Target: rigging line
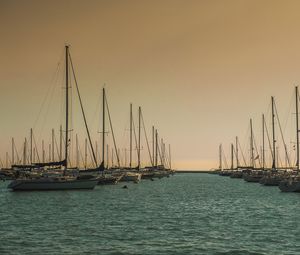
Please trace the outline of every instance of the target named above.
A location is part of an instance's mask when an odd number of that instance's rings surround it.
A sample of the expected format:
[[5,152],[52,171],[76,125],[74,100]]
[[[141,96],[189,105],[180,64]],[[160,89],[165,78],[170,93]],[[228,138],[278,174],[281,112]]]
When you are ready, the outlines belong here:
[[78,85],[74,69],[72,59],[70,53],[69,54],[69,55],[72,71],[76,87],[77,92],[79,99],[80,104],[82,113],[84,120],[85,125],[88,137],[93,158],[94,161],[96,166],[97,166],[97,162],[93,146],[91,139],[90,134],[88,127],[86,118],[83,107],[82,100],[80,94]]
[[137,153],[137,157],[138,155],[138,148],[137,150],[138,146],[137,137],[135,129],[135,124],[133,118],[132,119],[133,129],[135,141],[135,149]]
[[17,162],[19,162],[19,155],[15,145],[15,143],[13,140],[13,144],[14,150],[16,154],[17,158]]
[[141,113],[142,123],[143,125],[144,133],[146,140],[148,150],[151,163],[151,164],[154,168],[154,163],[152,158],[149,145],[148,138],[146,132],[144,120],[142,112]]
[[[79,156],[81,160],[81,165],[84,165],[85,163],[84,157],[81,149],[80,144],[79,143],[78,146]],[[79,164],[80,166],[80,163]]]
[[264,120],[264,123],[267,136],[268,141],[269,149],[271,153],[272,159],[274,156],[272,148],[271,141],[268,129],[266,124],[266,120]]
[[292,93],[292,94],[289,101],[289,107],[287,108],[286,115],[285,113],[286,118],[284,122],[283,130],[286,131],[287,124],[290,117],[290,114],[288,114],[292,112],[292,110],[291,110],[294,100],[294,93]]
[[[247,166],[246,158],[244,154],[243,155],[243,151],[248,151],[248,142],[248,140],[249,142],[248,137],[250,137],[250,126],[247,126],[247,130],[246,132],[243,140],[245,141],[246,140],[247,142],[245,143],[244,143],[243,147],[244,145],[243,149],[240,143],[239,141],[240,147],[241,152],[242,150],[243,161],[244,159],[245,166]],[[250,163],[249,164],[250,166]]]
[[[90,147],[88,147],[88,149],[90,160],[92,157],[92,152]],[[94,162],[92,165],[93,166],[97,167],[97,164],[96,166]],[[87,165],[91,166],[91,165],[89,162]]]
[[59,159],[59,147],[57,141],[56,135],[54,133],[54,139],[56,150],[57,155]]
[[95,130],[100,130],[100,122],[98,121],[98,117],[96,117],[100,115],[99,112],[101,100],[101,96],[99,93],[97,102],[96,107],[97,108],[95,108],[92,120],[91,126],[92,128],[95,124],[95,122],[99,125],[95,128],[98,128]]
[[281,157],[279,153],[279,150],[277,150],[277,157],[278,157],[277,161],[277,165],[283,167],[284,165],[282,161]]
[[4,166],[3,162],[0,156],[0,164],[2,169]]
[[275,109],[276,115],[278,122],[278,123],[280,130],[281,136],[285,151],[285,153],[287,160],[288,165],[291,166],[289,156],[287,150],[287,148],[284,138],[281,126],[278,114],[276,103],[275,104]]
[[254,145],[256,153],[259,157],[258,158],[260,168],[261,166],[262,168],[261,159],[262,158],[260,158],[257,146],[256,140],[254,134],[253,137]]
[[33,136],[34,145],[36,149],[36,151],[38,162],[38,163],[42,162],[40,160],[39,153],[37,147],[35,136],[33,133],[32,137]]
[[58,62],[55,73],[54,74],[50,82],[50,84],[46,92],[46,94],[43,100],[39,111],[36,119],[34,122],[33,129],[35,129],[37,123],[40,117],[42,111],[47,100],[49,94],[51,90],[51,88],[53,89],[52,85],[53,86],[55,86],[55,82],[53,81],[57,81],[58,74],[60,70],[60,62]]
[[[40,140],[41,136],[44,131],[46,123],[46,120],[49,113],[50,107],[54,96],[55,88],[56,90],[56,85],[55,83],[52,87],[51,91],[49,91],[50,93],[49,97],[49,101],[48,102],[46,106],[45,104],[45,114],[43,115],[43,119],[40,121],[42,121],[41,124],[40,134],[38,138],[38,142]],[[35,128],[32,129],[35,130]]]
[[228,166],[226,156],[222,145],[222,149],[221,147],[222,151],[223,157],[225,165],[225,169],[228,169]]
[[[161,152],[160,150],[160,146],[157,145],[157,148],[160,160],[163,165]],[[157,140],[159,141],[160,140],[159,135]]]
[[105,101],[107,109],[109,120],[111,130],[112,134],[113,141],[115,149],[115,151],[118,163],[118,167],[120,168],[120,162],[119,155],[117,149],[115,138],[112,124],[110,112],[107,99],[106,94],[105,95]]
[[247,165],[243,151],[241,147],[241,145],[239,141],[238,142],[238,146],[239,146],[243,161],[245,167]]

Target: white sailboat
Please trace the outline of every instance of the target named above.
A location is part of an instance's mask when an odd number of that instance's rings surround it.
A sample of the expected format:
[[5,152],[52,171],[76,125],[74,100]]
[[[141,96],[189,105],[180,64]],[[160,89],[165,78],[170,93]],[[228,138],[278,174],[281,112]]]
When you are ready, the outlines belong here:
[[[14,191],[31,191],[54,190],[62,190],[85,189],[93,189],[97,185],[98,181],[96,178],[84,178],[71,176],[67,176],[68,168],[68,142],[65,142],[65,159],[60,162],[51,162],[46,164],[59,164],[63,167],[63,171],[61,176],[56,177],[42,176],[38,176],[20,177],[13,181],[8,185],[8,188]],[[70,141],[69,140],[68,134],[69,128],[69,89],[69,57],[70,59],[69,47],[67,44],[65,47],[66,71],[66,121],[65,128],[66,132],[65,141]]]

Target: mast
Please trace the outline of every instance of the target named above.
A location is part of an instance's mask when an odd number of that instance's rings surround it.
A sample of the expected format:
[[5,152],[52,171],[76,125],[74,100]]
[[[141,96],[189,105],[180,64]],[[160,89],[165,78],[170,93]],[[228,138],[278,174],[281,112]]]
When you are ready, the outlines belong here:
[[265,117],[263,113],[262,116],[262,168],[264,171],[265,165],[265,123],[264,125],[265,121]]
[[60,125],[60,140],[59,149],[60,147],[59,154],[59,161],[62,161],[62,138],[63,140],[62,135],[62,125]]
[[96,150],[95,155],[96,153],[96,160],[98,163],[98,144],[96,140],[95,142],[95,146]]
[[87,169],[87,140],[85,137],[85,169]]
[[236,158],[237,170],[239,166],[239,155],[238,142],[238,138],[236,135]]
[[30,164],[32,164],[33,160],[33,156],[32,158],[33,154],[33,131],[31,127],[30,132]]
[[106,152],[107,150],[106,157],[106,169],[108,169],[109,155],[108,151],[109,153],[109,146],[110,145],[106,144]]
[[299,118],[298,99],[299,98],[298,91],[298,87],[297,85],[295,89],[296,91],[296,120],[296,140],[297,138],[296,143],[296,155],[297,159],[296,163],[297,171],[299,171]]
[[65,135],[65,160],[64,164],[65,168],[64,174],[67,169],[68,165],[68,152],[69,134],[69,94],[69,47],[67,44],[65,47],[65,48],[66,68],[65,66],[66,72],[66,105],[65,110],[66,110],[65,114],[66,114],[65,130],[66,134]]
[[251,134],[250,139],[250,153],[251,163],[251,167],[254,168],[254,153],[253,138],[253,132],[252,119],[250,119],[250,130]]
[[163,138],[161,138],[161,165],[164,166],[164,145]]
[[45,163],[45,153],[44,144],[44,140],[42,140],[42,163]]
[[79,168],[79,147],[78,140],[78,136],[76,133],[76,167]]
[[138,118],[139,123],[138,126],[138,171],[140,168],[140,152],[141,148],[140,150],[141,134],[141,108],[139,105],[138,113],[139,117]]
[[156,128],[155,133],[155,166],[157,169],[158,163],[158,132]]
[[124,154],[125,158],[125,169],[127,166],[127,149],[125,147],[124,151],[125,155]]
[[170,170],[172,170],[171,163],[171,146],[169,143],[169,162]]
[[54,163],[54,129],[52,129],[52,146],[51,144],[52,152],[52,160]]
[[103,103],[102,110],[102,163],[104,168],[105,164],[105,89],[103,86],[102,93],[102,99]]
[[114,150],[112,147],[111,158],[112,165],[111,165],[113,169],[114,163]]
[[233,170],[233,161],[234,147],[232,143],[231,142],[231,170]]
[[272,103],[272,125],[273,141],[273,156],[272,165],[272,169],[275,169],[276,167],[276,148],[275,131],[275,121],[274,104],[274,98],[272,95],[271,99]]
[[49,161],[48,162],[52,161],[51,160],[51,144],[49,142],[49,151],[48,149],[49,157]]
[[131,170],[132,164],[132,103],[130,103],[130,150],[129,163],[129,167]]
[[153,165],[154,167],[155,155],[155,133],[154,126],[152,126],[152,151]]
[[23,164],[26,165],[26,160],[27,154],[26,156],[27,144],[27,140],[25,137],[23,152]]
[[222,166],[222,144],[220,144],[219,147],[219,168],[221,171],[223,167]]
[[36,147],[34,147],[33,150],[33,162],[36,162],[35,158],[36,152]]

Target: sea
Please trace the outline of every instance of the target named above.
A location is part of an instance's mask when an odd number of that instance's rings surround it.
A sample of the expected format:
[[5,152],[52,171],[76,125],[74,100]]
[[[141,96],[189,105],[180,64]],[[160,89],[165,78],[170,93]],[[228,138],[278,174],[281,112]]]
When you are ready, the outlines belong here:
[[[134,254],[149,255],[164,254],[168,255],[209,254],[300,254],[300,193],[283,193],[276,187],[266,187],[256,183],[247,183],[241,179],[233,179],[216,175],[197,173],[180,173],[168,178],[149,180],[143,180],[138,184],[131,183],[106,186],[98,186],[92,191],[54,191],[32,192],[14,192],[7,190],[8,181],[0,183],[0,255],[13,254],[99,254],[103,255]],[[128,188],[124,189],[125,184]]]

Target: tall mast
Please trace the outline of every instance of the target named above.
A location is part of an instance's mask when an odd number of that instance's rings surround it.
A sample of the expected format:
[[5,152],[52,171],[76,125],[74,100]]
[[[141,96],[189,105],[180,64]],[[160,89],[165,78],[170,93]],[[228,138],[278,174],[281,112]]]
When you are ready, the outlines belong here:
[[133,167],[132,166],[132,103],[130,103],[130,155],[129,164],[129,168]]
[[103,86],[102,93],[102,104],[103,102],[102,109],[102,160],[103,166],[104,168],[105,158],[105,89]]
[[138,122],[139,120],[138,129],[138,169],[140,169],[140,151],[141,135],[141,108],[139,105],[138,114]]
[[158,163],[158,132],[156,128],[155,133],[155,166],[157,169]]
[[33,157],[33,131],[31,127],[30,132],[30,164],[32,164],[33,160],[32,155]]
[[171,146],[169,143],[169,164],[170,170],[172,170],[171,163]]
[[231,144],[231,170],[233,170],[233,159],[234,147],[232,143]]
[[[65,66],[66,72],[66,105],[65,110],[66,110],[65,114],[66,114],[65,130],[66,134],[65,135],[65,163],[64,161],[65,170],[66,172],[68,165],[68,150],[69,136],[68,138],[69,132],[68,134],[69,130],[69,47],[67,44],[65,47],[65,48],[66,68]],[[65,172],[64,173],[65,175]]]
[[85,137],[85,169],[87,169],[87,140]]
[[78,136],[76,133],[76,167],[79,168],[79,145],[78,140]]
[[250,130],[251,134],[250,139],[250,155],[251,161],[251,165],[254,169],[254,153],[253,138],[253,132],[252,119],[250,119]]
[[24,143],[23,158],[23,164],[26,165],[26,161],[27,161],[26,157],[27,157],[26,153],[27,147],[27,141],[26,137]]
[[164,145],[163,138],[161,138],[161,165],[164,166]]
[[221,171],[223,167],[222,166],[222,144],[220,144],[219,147],[219,168]]
[[98,163],[98,144],[96,140],[95,142],[95,146],[96,150],[95,155],[96,153],[96,160]]
[[297,159],[296,163],[297,171],[299,171],[299,118],[298,99],[299,98],[298,91],[298,87],[297,85],[295,89],[296,91],[296,139],[297,137],[296,144],[296,152],[297,156],[296,154]]
[[154,126],[152,126],[152,152],[153,164],[154,166],[155,156],[155,133]]
[[108,151],[109,153],[109,146],[110,145],[106,144],[106,152],[107,150],[106,157],[106,162],[107,160],[106,165],[106,169],[108,169],[109,155]]
[[52,160],[54,163],[54,129],[52,129],[52,146],[51,144],[52,150]]
[[49,157],[49,161],[48,162],[52,161],[51,160],[51,144],[49,142],[49,151],[48,149]]
[[113,169],[114,163],[114,150],[112,147],[111,158],[112,165],[111,165]]
[[44,140],[42,140],[42,163],[45,163],[45,153],[44,144]]
[[239,155],[238,142],[238,138],[236,135],[236,158],[237,170],[239,166]]
[[59,143],[60,141],[59,146],[60,146],[59,149],[60,147],[59,154],[59,161],[62,161],[62,142],[63,144],[62,139],[63,139],[62,136],[62,125],[60,125],[60,139]]
[[272,169],[275,169],[276,167],[276,149],[275,145],[276,147],[275,132],[275,121],[274,104],[274,98],[272,95],[271,99],[272,103],[272,125],[273,141],[273,156],[272,165]]
[[262,116],[262,168],[264,171],[265,165],[265,123],[264,125],[265,121],[265,117],[263,113]]

